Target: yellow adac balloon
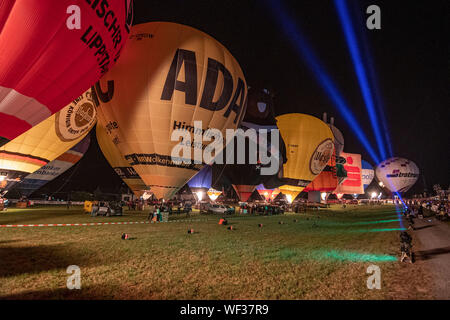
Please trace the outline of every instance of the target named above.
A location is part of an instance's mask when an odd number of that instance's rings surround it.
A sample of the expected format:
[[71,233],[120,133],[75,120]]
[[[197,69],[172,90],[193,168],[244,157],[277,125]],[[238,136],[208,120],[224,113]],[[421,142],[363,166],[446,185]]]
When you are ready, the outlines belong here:
[[137,197],[141,196],[149,190],[149,189],[138,175],[135,170],[131,167],[117,148],[110,139],[107,133],[105,128],[99,123],[97,123],[96,130],[96,135],[99,146],[103,154],[108,162],[111,166]]
[[94,125],[96,121],[96,109],[92,98],[91,89],[90,89],[61,110],[6,144],[0,147],[0,192],[9,189],[16,183],[20,181],[28,174],[34,172],[55,159],[59,156],[73,147],[85,137]]
[[[107,130],[109,137],[157,198],[169,199],[193,176],[200,170],[203,164],[199,163],[182,163],[174,162],[171,156],[173,149],[182,139],[171,140],[172,132],[177,129],[189,134],[193,142],[195,132],[204,138],[211,138],[207,129],[217,129],[225,135],[225,130],[237,128],[245,111],[247,88],[244,75],[237,61],[224,46],[208,35],[193,28],[173,23],[153,22],[133,26],[130,37],[118,63],[95,86],[99,104],[99,117]],[[206,141],[186,144],[191,151],[191,155],[182,154],[182,159],[194,160],[194,150],[201,151],[216,138]],[[194,129],[195,121],[201,121],[201,129]]]
[[316,176],[320,174],[327,164],[333,154],[334,142],[334,138],[332,132],[326,123],[315,117],[305,114],[294,113],[283,115],[276,117],[277,123],[281,136],[285,143],[287,161],[283,166],[282,177],[287,183],[278,189],[287,196],[289,202],[292,202],[297,196]]

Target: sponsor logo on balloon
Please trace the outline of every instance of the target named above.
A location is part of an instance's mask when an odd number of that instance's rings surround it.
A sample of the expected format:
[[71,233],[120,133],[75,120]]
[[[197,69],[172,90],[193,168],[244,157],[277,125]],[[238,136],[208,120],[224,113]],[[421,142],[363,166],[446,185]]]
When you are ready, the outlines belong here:
[[[123,45],[123,40],[125,36],[121,33],[122,30],[116,14],[110,7],[108,0],[86,0],[97,17],[103,20],[103,24],[107,29],[113,44],[113,48],[108,49],[104,39],[101,35],[99,30],[97,30],[91,25],[89,25],[80,38],[89,48],[95,50],[94,56],[97,58],[97,62],[100,68],[101,74],[106,73],[109,69],[109,65],[111,60],[115,61],[119,58]],[[124,27],[126,32],[129,33],[133,18],[133,0],[127,0],[125,3],[125,12],[126,18]],[[69,27],[69,19],[77,21],[76,17],[71,17],[74,15],[78,15],[78,21],[77,26],[80,24],[81,18],[79,9],[74,11],[68,9],[68,13],[75,12],[68,18],[67,25],[69,29],[81,29],[79,28]],[[110,51],[114,51],[113,55]]]
[[57,136],[63,141],[72,141],[77,139],[90,130],[95,123],[96,119],[96,110],[94,106],[91,94],[87,92],[72,102],[68,107],[63,109],[56,114],[55,128]]
[[[244,81],[240,78],[237,79],[237,86],[233,95],[233,89],[234,85],[232,76],[229,70],[220,62],[212,58],[208,58],[207,72],[204,87],[199,106],[202,108],[213,111],[218,111],[223,109],[228,106],[223,116],[227,118],[230,116],[231,112],[235,113],[234,123],[239,123],[245,106],[246,92],[246,87]],[[161,100],[171,101],[175,89],[185,93],[185,104],[188,105],[196,106],[198,97],[197,88],[197,72],[196,53],[192,51],[181,49],[177,49],[168,72],[161,96]],[[213,101],[220,73],[223,77],[223,87],[220,97],[215,101]],[[183,65],[185,77],[184,81],[178,80],[179,74]]]
[[325,167],[329,161],[333,153],[333,141],[330,139],[326,139],[318,145],[318,146],[314,152],[310,160],[310,169],[313,174],[316,175],[320,174]]
[[390,174],[386,174],[387,177],[390,178],[415,178],[419,176],[420,175],[412,172],[408,172],[404,173],[400,172],[400,170],[392,170],[394,171]]

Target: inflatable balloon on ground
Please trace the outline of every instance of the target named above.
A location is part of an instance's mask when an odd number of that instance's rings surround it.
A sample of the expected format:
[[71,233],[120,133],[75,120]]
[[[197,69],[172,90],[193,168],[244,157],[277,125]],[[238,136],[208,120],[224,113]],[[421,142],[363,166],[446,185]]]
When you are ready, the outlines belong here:
[[88,135],[72,148],[61,155],[57,158],[33,173],[25,177],[15,188],[20,194],[27,197],[47,183],[55,179],[74,165],[83,157],[90,144],[90,135]]
[[302,191],[309,192],[316,192],[314,191],[321,192],[331,192],[336,189],[338,184],[338,180],[336,170],[336,160],[335,151],[333,151],[333,155],[330,159],[326,166],[318,176],[314,178],[314,180]]
[[136,196],[139,197],[149,193],[149,189],[136,172],[129,164],[114,144],[109,138],[104,127],[99,123],[98,123],[96,127],[96,135],[99,146],[103,154],[108,162],[115,171],[119,176]]
[[392,192],[406,192],[415,184],[418,179],[419,175],[419,169],[415,163],[409,160],[403,158],[395,157],[386,160],[382,162],[377,166],[375,171],[377,179],[383,183],[385,187],[389,189]]
[[[237,61],[224,46],[210,36],[193,28],[173,23],[153,22],[133,26],[130,37],[118,63],[95,87],[100,105],[99,116],[106,125],[108,135],[129,163],[158,198],[169,199],[193,176],[202,168],[203,163],[193,163],[195,153],[204,149],[215,139],[207,128],[219,129],[225,136],[225,130],[237,128],[244,113],[247,90],[244,75]],[[183,162],[174,160],[171,156],[175,146],[179,145],[181,138],[171,139],[174,130],[189,135],[193,141],[194,136],[205,139],[201,142],[182,142],[190,151],[191,155],[180,152],[175,160],[187,160]],[[195,121],[201,121],[201,127],[195,128]]]
[[274,200],[275,198],[279,193],[280,192],[278,188],[270,189],[266,188],[263,184],[261,184],[256,187],[257,192],[268,202]]
[[362,181],[364,190],[366,190],[372,181],[375,175],[375,172],[372,166],[367,161],[363,160],[362,161]]
[[201,201],[206,193],[211,187],[212,174],[212,170],[211,166],[207,165],[205,165],[195,176],[188,181],[188,185],[191,190],[196,196],[199,201]]
[[96,121],[96,110],[92,99],[91,90],[89,90],[58,112],[8,143],[0,147],[0,186],[0,190],[6,190],[11,188],[15,183],[20,181],[30,173],[32,173],[49,163],[81,141],[93,127]]
[[[285,194],[289,202],[294,201],[297,196],[314,178],[320,174],[327,164],[332,156],[334,145],[333,135],[330,129],[326,123],[315,117],[304,114],[294,113],[277,116],[277,125],[286,147],[286,154],[287,160],[279,174],[276,182],[271,182],[275,187],[279,184],[281,193]],[[267,187],[273,187],[266,184]]]
[[96,1],[74,0],[2,0],[0,6],[0,146],[17,137],[61,109],[85,91],[110,69],[117,59],[128,37],[129,28],[132,21],[132,0]]
[[361,154],[356,154],[346,153],[342,152],[341,155],[346,161],[344,165],[344,168],[347,174],[347,178],[335,189],[334,193],[349,194],[362,194],[364,193],[362,177]]
[[[271,166],[271,164],[262,164],[259,158],[259,151],[263,152],[268,156],[273,152],[279,153],[279,148],[272,145],[270,130],[277,129],[276,121],[273,115],[273,100],[271,94],[266,90],[253,87],[249,88],[247,105],[246,110],[241,126],[242,131],[237,136],[241,137],[243,142],[245,137],[245,146],[244,163],[239,163],[237,159],[238,155],[237,143],[238,139],[234,137],[234,158],[232,164],[214,164],[214,167],[219,169],[230,183],[238,196],[240,201],[246,202],[257,187],[267,176],[263,175],[261,168],[266,168]],[[260,129],[267,129],[266,144],[260,145]],[[276,162],[275,173],[278,171],[279,164],[283,160]],[[232,147],[228,144],[224,150],[225,155],[227,153],[227,149]],[[250,142],[255,147],[255,151],[251,151]],[[249,160],[254,156],[253,162]]]
[[210,201],[214,201],[223,193],[220,191],[216,190],[212,188],[210,188],[207,192],[208,197],[212,200]]

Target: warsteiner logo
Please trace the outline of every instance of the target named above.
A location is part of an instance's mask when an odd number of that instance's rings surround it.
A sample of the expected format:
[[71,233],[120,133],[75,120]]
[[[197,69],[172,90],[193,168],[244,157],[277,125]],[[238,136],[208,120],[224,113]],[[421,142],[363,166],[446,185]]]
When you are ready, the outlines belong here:
[[96,119],[96,109],[95,109],[90,91],[88,91],[76,99],[69,105],[56,114],[55,128],[57,135],[61,140],[66,142],[75,140],[77,139],[90,130],[95,123]]
[[313,174],[316,175],[320,174],[325,167],[326,165],[329,161],[332,155],[333,151],[333,141],[330,139],[326,139],[318,145],[311,158],[310,163],[310,169]]

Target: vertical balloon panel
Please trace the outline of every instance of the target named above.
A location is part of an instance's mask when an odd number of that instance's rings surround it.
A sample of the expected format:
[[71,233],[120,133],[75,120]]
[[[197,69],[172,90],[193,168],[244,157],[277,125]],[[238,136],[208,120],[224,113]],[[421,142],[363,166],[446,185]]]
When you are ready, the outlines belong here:
[[101,124],[97,124],[96,129],[96,135],[99,146],[103,154],[108,162],[115,171],[124,182],[137,197],[139,197],[146,193],[149,193],[149,189],[142,180],[133,168],[129,164],[123,156],[118,149],[110,139],[106,132],[106,130]]

